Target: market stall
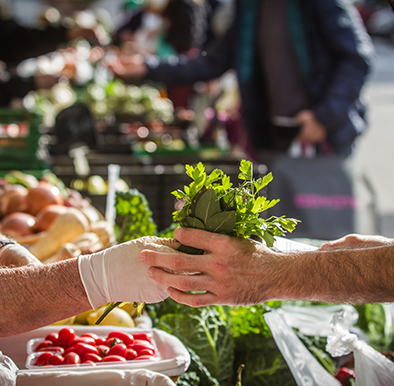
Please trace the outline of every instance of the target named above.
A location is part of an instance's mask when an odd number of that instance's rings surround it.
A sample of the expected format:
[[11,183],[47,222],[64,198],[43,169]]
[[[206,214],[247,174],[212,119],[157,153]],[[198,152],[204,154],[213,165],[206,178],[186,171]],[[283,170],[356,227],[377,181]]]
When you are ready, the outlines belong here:
[[[114,77],[109,68],[115,49],[109,43],[97,45],[82,39],[73,41],[55,52],[20,64],[19,71],[26,76],[39,72],[59,76],[59,81],[51,89],[30,91],[20,102],[17,109],[9,107],[0,109],[0,232],[25,246],[44,265],[102,251],[115,245],[144,236],[172,237],[175,228],[179,225],[247,238],[253,237],[278,251],[313,250],[323,242],[315,239],[291,240],[284,238],[297,227],[297,220],[269,215],[277,200],[267,193],[272,177],[266,165],[248,162],[230,146],[225,127],[228,117],[218,111],[216,96],[206,104],[203,119],[190,109],[176,109],[163,84],[141,81],[130,84]],[[57,384],[94,385],[111,382],[115,385],[148,384],[153,386],[270,385],[352,385],[356,376],[357,385],[387,385],[393,370],[393,311],[392,304],[338,305],[309,302],[272,301],[254,306],[212,306],[193,308],[168,299],[157,304],[121,303],[106,315],[108,304],[26,333],[0,339],[0,374],[13,386]],[[105,37],[110,38],[110,32],[99,17],[91,13],[72,15],[69,2],[51,1],[82,25],[86,22],[104,26]],[[182,251],[194,254],[202,252],[188,249]],[[381,383],[374,382],[380,370]],[[199,118],[206,126],[201,130]]]

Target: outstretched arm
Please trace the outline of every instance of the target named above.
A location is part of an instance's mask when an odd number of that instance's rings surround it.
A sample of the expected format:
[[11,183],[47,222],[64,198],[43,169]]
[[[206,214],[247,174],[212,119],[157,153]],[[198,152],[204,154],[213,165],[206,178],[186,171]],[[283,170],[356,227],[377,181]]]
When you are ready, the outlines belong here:
[[72,316],[91,309],[90,305],[78,272],[78,259],[70,259],[55,264],[26,266],[0,269],[0,306],[2,310],[2,315],[0,319],[0,337],[4,337],[25,332]]
[[[340,249],[328,248],[310,252],[277,253],[255,241],[233,238],[223,235],[197,230],[178,228],[175,234],[176,239],[183,244],[206,250],[205,255],[166,254],[149,251],[142,252],[139,259],[152,266],[147,272],[152,278],[162,284],[169,286],[168,293],[176,301],[196,307],[212,304],[243,305],[263,303],[268,300],[309,300],[348,303],[390,302],[394,300],[394,242],[391,240],[386,243],[363,243],[360,247],[350,248],[346,244]],[[190,276],[165,272],[160,267],[176,271],[200,272]],[[204,293],[192,294],[184,291],[207,291]]]
[[[21,246],[16,246],[5,251],[0,258],[0,262],[4,265],[0,270],[0,308],[2,312],[0,320],[0,338],[28,331],[72,316],[91,309],[99,307],[108,303],[121,301],[155,303],[167,298],[166,287],[159,284],[150,279],[147,273],[148,267],[139,260],[139,254],[144,249],[149,249],[171,253],[176,252],[175,248],[179,245],[173,240],[163,239],[156,237],[144,237],[135,240],[114,246],[90,255],[83,255],[78,258],[65,260],[52,264],[41,264]],[[7,262],[8,267],[4,266]]]

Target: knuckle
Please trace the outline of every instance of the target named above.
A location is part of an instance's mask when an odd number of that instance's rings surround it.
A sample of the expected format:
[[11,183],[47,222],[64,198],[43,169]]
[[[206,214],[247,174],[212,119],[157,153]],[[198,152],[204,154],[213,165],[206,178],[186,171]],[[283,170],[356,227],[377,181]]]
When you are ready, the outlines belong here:
[[183,258],[179,256],[175,255],[171,262],[170,267],[173,271],[177,271],[182,269],[183,265]]

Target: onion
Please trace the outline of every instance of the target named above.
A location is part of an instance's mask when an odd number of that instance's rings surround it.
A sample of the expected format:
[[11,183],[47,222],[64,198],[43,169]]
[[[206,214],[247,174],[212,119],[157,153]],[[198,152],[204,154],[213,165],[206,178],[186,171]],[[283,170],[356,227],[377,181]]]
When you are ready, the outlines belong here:
[[27,208],[26,198],[28,191],[26,188],[22,187],[23,188],[9,190],[5,192],[1,199],[1,212],[3,216],[5,216],[11,213],[18,212],[25,212]]
[[47,206],[52,205],[63,205],[64,201],[62,197],[58,188],[46,182],[40,182],[38,187],[30,189],[27,194],[26,199],[27,209],[27,213],[32,215],[36,215],[40,210]]
[[31,228],[35,232],[39,232],[47,230],[58,216],[59,215],[64,213],[68,210],[66,206],[60,205],[48,205],[40,210],[37,214],[36,224]]
[[1,231],[4,235],[12,237],[29,235],[33,233],[32,227],[34,226],[36,219],[32,216],[26,213],[19,212],[15,212],[10,214],[3,218],[0,224],[1,226]]

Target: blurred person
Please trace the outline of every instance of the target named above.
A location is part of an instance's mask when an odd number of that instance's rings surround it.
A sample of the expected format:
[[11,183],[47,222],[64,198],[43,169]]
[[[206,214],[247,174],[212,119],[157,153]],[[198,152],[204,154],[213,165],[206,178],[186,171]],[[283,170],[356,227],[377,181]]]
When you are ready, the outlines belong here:
[[167,298],[166,287],[158,284],[148,277],[146,273],[148,267],[140,262],[138,256],[143,249],[151,249],[164,252],[176,252],[174,248],[180,245],[171,240],[154,237],[145,237],[121,244],[90,255],[85,255],[51,264],[43,264],[25,248],[0,234],[0,286],[2,315],[0,319],[0,338],[26,332],[101,306],[110,302],[125,301],[155,303]]
[[14,69],[23,60],[43,55],[56,50],[60,45],[79,38],[84,38],[91,42],[98,42],[100,38],[94,29],[87,28],[83,28],[77,25],[67,28],[61,25],[53,26],[48,26],[42,29],[22,26],[11,18],[0,17],[0,60],[3,64],[0,69],[0,106],[7,106],[11,102],[13,98],[22,98],[30,91],[40,89],[51,89],[57,82],[59,77],[50,75],[38,73],[34,76],[25,78],[18,75]]
[[[172,55],[182,54],[191,57],[197,55],[206,38],[209,5],[206,0],[145,0],[139,8],[128,15],[114,34],[113,40],[114,44],[125,47],[127,52],[156,55],[161,58],[167,58]],[[193,90],[191,85],[169,85],[167,89],[167,93],[175,108],[188,108]]]
[[292,118],[301,128],[296,138],[303,145],[315,146],[318,153],[347,155],[351,153],[355,139],[366,130],[365,107],[360,99],[360,93],[369,72],[374,53],[372,43],[354,6],[347,1],[331,0],[272,0],[266,1],[248,0],[236,2],[235,21],[223,38],[215,42],[197,57],[191,58],[180,56],[167,61],[159,61],[154,57],[145,58],[122,56],[111,66],[116,75],[124,79],[143,78],[170,84],[185,84],[217,78],[232,67],[236,70],[242,99],[242,116],[251,142],[257,151],[277,151],[275,117]]

